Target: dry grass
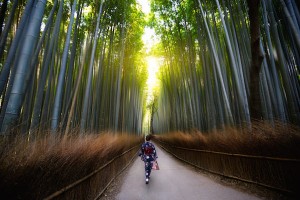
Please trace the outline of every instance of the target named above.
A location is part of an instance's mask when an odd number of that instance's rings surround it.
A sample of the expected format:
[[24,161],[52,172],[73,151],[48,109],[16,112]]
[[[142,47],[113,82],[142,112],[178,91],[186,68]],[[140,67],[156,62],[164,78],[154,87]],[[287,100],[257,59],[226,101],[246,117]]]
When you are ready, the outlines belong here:
[[[235,177],[235,180],[246,180],[250,183],[258,184],[272,190],[269,191],[279,191],[280,198],[284,196],[288,199],[299,199],[300,195],[299,191],[300,179],[300,147],[300,128],[292,125],[277,123],[273,125],[263,122],[257,122],[252,125],[252,130],[246,127],[237,129],[229,127],[223,130],[215,131],[208,133],[194,132],[188,133],[176,132],[163,135],[159,135],[155,136],[157,140],[162,142],[162,146],[179,158],[193,165],[210,172],[227,177]],[[195,151],[183,149],[184,148],[190,149],[205,150],[203,151]],[[242,154],[245,156],[232,156],[232,154]],[[264,157],[272,157],[277,159],[267,159]],[[217,152],[224,152],[222,153],[213,153],[210,151]],[[175,147],[184,147],[182,148],[173,148]],[[248,156],[253,154],[254,157]]]
[[1,141],[0,156],[0,199],[40,199],[47,196],[73,182],[85,176],[98,168],[114,157],[118,155],[141,142],[141,137],[127,135],[107,134],[91,134],[83,136],[70,136],[60,137],[49,134],[43,137],[37,137],[32,142],[23,137],[17,137],[10,141]]
[[252,125],[252,131],[245,127],[240,129],[228,127],[223,130],[213,131],[209,133],[203,133],[195,131],[190,133],[174,132],[163,135],[156,135],[156,138],[162,141],[175,146],[196,149],[216,151],[241,154],[266,156],[292,158],[300,158],[300,128],[296,126],[284,124],[279,122],[273,125],[263,122],[257,122]]

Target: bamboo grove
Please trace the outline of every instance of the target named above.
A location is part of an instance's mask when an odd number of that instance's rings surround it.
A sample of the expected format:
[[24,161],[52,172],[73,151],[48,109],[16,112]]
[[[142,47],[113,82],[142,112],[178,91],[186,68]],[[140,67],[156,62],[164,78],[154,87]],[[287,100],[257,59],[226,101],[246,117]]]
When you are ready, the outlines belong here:
[[0,80],[1,108],[1,134],[7,134],[12,130],[20,130],[25,133],[40,130],[50,129],[54,132],[60,131],[67,132],[76,128],[85,131],[99,131],[108,130],[133,133],[142,133],[142,115],[145,111],[144,98],[144,89],[147,77],[146,65],[142,59],[143,55],[143,44],[141,38],[145,24],[144,15],[134,0],[121,1],[117,0],[102,0],[98,1],[82,0],[41,0],[15,1],[4,0],[1,4],[1,44],[0,48],[1,70]]
[[[300,61],[299,57],[300,49],[300,25],[299,2],[294,0],[265,0],[257,1],[235,0],[156,0],[151,3],[153,21],[152,25],[161,37],[165,61],[160,73],[161,87],[160,92],[156,99],[152,126],[154,132],[184,131],[189,130],[209,130],[227,125],[238,125],[244,123],[251,124],[252,115],[256,114],[249,109],[256,106],[260,106],[261,118],[273,123],[277,120],[300,125],[300,82],[299,71]],[[251,48],[250,21],[257,16],[259,33],[257,43],[258,51],[251,54]],[[254,76],[251,70],[253,56],[261,60],[261,67]],[[250,102],[250,90],[258,85],[255,98],[259,97],[260,102]],[[259,13],[252,13],[251,6],[254,2],[258,2],[257,6]]]
[[[7,134],[13,128],[27,132],[49,129],[66,133],[75,128],[85,131],[97,131],[108,130],[141,133],[147,105],[145,92],[147,75],[142,38],[143,30],[147,23],[144,15],[135,0],[102,0],[98,1],[82,0],[39,0],[15,1],[5,0],[1,3],[0,18],[1,31],[0,40],[0,83],[1,107],[0,120],[1,134]],[[251,124],[252,119],[264,119],[273,123],[277,120],[300,124],[300,80],[299,76],[300,56],[300,25],[299,2],[294,0],[151,0],[151,12],[148,24],[153,27],[159,36],[162,48],[160,54],[165,59],[160,71],[160,87],[151,104],[151,132],[168,132],[174,130],[209,130],[227,125]]]

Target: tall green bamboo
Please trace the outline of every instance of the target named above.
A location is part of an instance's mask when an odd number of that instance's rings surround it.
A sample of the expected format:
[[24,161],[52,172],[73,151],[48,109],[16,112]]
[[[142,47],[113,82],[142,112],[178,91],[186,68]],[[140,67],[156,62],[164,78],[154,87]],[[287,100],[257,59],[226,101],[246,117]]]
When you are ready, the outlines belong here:
[[90,61],[88,74],[86,87],[85,92],[83,105],[82,112],[81,121],[80,126],[81,132],[85,131],[87,118],[88,108],[89,102],[91,98],[90,97],[92,80],[92,76],[94,63],[94,58],[97,45],[98,33],[101,28],[100,27],[100,19],[102,14],[102,10],[104,1],[105,0],[101,1],[98,14],[97,13],[97,18],[95,31],[93,37],[93,45],[91,57]]
[[[51,122],[51,128],[54,132],[58,127],[59,125],[59,121],[61,113],[62,101],[65,78],[65,74],[67,66],[67,62],[69,47],[70,46],[71,34],[74,20],[74,16],[76,8],[77,0],[74,0],[73,3],[71,10],[70,22],[69,22],[66,40],[65,39],[65,44],[63,53],[62,58],[60,69],[57,86],[53,111]],[[61,3],[63,4],[63,0],[62,1]]]
[[45,7],[47,1],[43,0],[39,0],[36,5],[35,9],[31,15],[30,22],[29,22],[26,34],[24,36],[24,43],[20,51],[20,56],[17,63],[16,67],[17,69],[12,89],[9,99],[8,104],[3,121],[2,127],[1,128],[1,132],[4,132],[17,122],[20,112],[25,95],[25,91],[27,86],[26,78],[29,76],[27,67],[30,66],[30,59],[31,57],[40,32],[40,28]]

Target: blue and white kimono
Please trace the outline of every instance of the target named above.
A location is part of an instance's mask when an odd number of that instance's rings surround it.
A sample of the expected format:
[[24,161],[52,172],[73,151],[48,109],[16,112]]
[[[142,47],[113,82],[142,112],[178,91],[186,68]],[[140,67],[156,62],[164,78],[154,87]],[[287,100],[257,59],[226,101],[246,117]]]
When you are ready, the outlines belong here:
[[157,153],[156,152],[155,147],[151,142],[147,141],[146,142],[142,144],[140,154],[141,158],[145,163],[145,174],[146,178],[149,178],[150,176],[153,163],[153,161],[155,161],[157,157]]

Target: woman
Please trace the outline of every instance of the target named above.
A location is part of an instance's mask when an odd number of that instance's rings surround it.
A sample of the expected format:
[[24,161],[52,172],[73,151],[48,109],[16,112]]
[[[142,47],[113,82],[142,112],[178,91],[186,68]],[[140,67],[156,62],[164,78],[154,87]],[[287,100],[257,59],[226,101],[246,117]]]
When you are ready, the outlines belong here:
[[153,165],[153,161],[154,163],[158,157],[156,152],[155,147],[150,141],[151,139],[151,135],[147,135],[145,139],[147,140],[142,144],[141,149],[139,156],[141,156],[141,158],[145,163],[145,168],[146,184],[150,183],[149,182],[151,171]]

